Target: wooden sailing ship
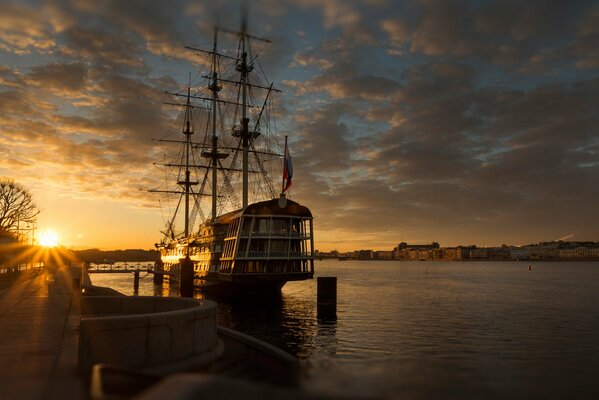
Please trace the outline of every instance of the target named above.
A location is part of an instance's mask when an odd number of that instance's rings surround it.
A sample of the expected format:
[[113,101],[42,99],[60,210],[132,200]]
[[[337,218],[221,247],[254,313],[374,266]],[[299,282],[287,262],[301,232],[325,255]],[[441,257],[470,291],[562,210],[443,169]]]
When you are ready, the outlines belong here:
[[[235,36],[237,45],[219,53],[218,33],[224,30],[215,29],[212,51],[188,47],[199,55],[208,70],[197,74],[204,84],[193,90],[191,79],[186,91],[171,93],[175,97],[185,99],[184,103],[169,103],[182,107],[183,138],[160,138],[165,145],[179,145],[179,155],[162,164],[176,183],[174,188],[165,181],[165,187],[151,191],[169,198],[178,197],[174,211],[165,223],[164,237],[156,246],[162,256],[155,269],[173,281],[207,290],[242,292],[250,291],[267,292],[278,291],[286,282],[313,278],[314,256],[313,218],[309,209],[287,198],[286,194],[292,179],[291,159],[287,147],[287,136],[283,147],[274,133],[274,125],[268,121],[272,114],[273,95],[279,91],[262,78],[254,79],[252,73],[259,65],[259,56],[262,50],[252,45],[254,41],[263,46],[269,44],[268,40],[250,35],[244,23],[240,32],[223,32]],[[273,175],[283,173],[280,195],[274,190]],[[210,216],[204,216],[205,209],[210,209]],[[182,224],[184,229],[177,231],[177,224]]]

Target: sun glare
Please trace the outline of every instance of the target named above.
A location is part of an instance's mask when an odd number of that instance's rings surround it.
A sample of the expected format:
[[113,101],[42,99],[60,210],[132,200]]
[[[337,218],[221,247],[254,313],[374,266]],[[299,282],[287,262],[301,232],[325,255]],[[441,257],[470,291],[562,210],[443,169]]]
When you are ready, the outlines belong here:
[[41,246],[48,247],[54,247],[58,245],[59,243],[59,239],[58,235],[55,231],[49,230],[48,230],[41,232],[39,235],[39,243]]

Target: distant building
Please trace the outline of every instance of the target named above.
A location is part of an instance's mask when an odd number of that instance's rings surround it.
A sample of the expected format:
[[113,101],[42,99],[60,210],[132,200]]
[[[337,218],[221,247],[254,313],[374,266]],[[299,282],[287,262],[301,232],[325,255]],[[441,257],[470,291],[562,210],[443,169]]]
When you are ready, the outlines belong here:
[[[383,251],[361,250],[343,254],[347,258],[359,260],[431,260],[442,261],[465,260],[576,260],[599,260],[599,242],[544,242],[520,246],[513,246],[503,245],[499,247],[486,247],[480,248],[474,245],[451,247],[441,247],[437,241],[430,244],[409,244],[403,241],[390,251]],[[319,256],[324,257],[326,253],[321,252]],[[339,252],[339,257],[343,256]]]
[[558,257],[565,260],[588,259],[599,259],[599,248],[576,247],[572,249],[558,249]]
[[469,252],[469,259],[472,260],[484,260],[488,259],[489,252],[487,248],[471,248]]
[[488,250],[488,254],[487,259],[492,260],[510,260],[510,251],[509,249],[506,245],[505,247],[495,248],[489,248]]
[[445,258],[445,249],[443,248],[437,248],[439,249],[434,249],[430,250],[430,253],[432,260],[444,260]]
[[511,247],[509,250],[510,255],[510,259],[515,260],[528,260],[530,255],[529,250],[525,247]]
[[440,248],[440,246],[438,242],[433,242],[430,244],[416,244],[410,245],[406,242],[402,242],[398,245],[397,249],[401,250],[406,249],[428,250],[436,249]]
[[558,253],[557,246],[551,246],[538,245],[534,246],[528,246],[526,247],[529,253],[529,260],[548,260],[557,259]]
[[352,253],[351,254],[351,259],[358,260],[372,260],[373,258],[373,250],[359,250]]
[[461,258],[461,252],[459,248],[445,248],[444,256],[445,260],[451,261],[456,260],[460,260]]
[[[393,257],[397,260],[427,260],[438,259],[443,256],[438,242],[434,242],[430,244],[415,244],[411,245],[405,242],[401,242],[398,246],[393,249]],[[440,250],[435,253],[432,252],[436,250]]]
[[470,260],[471,258],[471,251],[477,247],[474,245],[470,245],[468,246],[457,246],[457,250],[459,254],[459,259],[464,260]]
[[394,258],[394,251],[376,251],[375,253],[374,251],[373,257],[374,259],[383,260],[393,260]]

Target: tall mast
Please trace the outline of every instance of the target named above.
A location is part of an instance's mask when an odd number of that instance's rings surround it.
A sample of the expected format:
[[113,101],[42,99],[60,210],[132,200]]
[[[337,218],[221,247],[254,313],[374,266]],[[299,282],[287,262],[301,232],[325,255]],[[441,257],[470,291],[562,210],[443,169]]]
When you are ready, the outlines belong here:
[[217,29],[214,29],[214,35],[212,69],[212,85],[209,87],[212,92],[212,220],[216,220],[217,208],[217,178],[218,158],[217,147],[216,124],[217,111],[216,109],[217,105],[218,93],[220,89],[218,85],[217,68]]
[[246,16],[243,14],[242,21],[241,43],[242,47],[241,64],[238,69],[241,74],[242,92],[242,146],[243,150],[242,165],[242,180],[243,184],[242,203],[242,207],[246,208],[248,204],[248,165],[249,135],[248,128],[249,120],[247,117],[247,79],[249,70],[247,63],[246,41],[247,35],[247,26]]
[[[185,187],[185,237],[187,238],[189,235],[189,202],[190,188],[192,184],[190,180],[189,158],[191,149],[191,135],[193,134],[193,130],[191,128],[191,123],[190,119],[191,115],[190,96],[190,85],[188,85],[186,106],[185,113],[185,118],[186,120],[183,132],[186,136],[185,157],[185,180],[183,183]],[[179,182],[180,185],[183,182]]]

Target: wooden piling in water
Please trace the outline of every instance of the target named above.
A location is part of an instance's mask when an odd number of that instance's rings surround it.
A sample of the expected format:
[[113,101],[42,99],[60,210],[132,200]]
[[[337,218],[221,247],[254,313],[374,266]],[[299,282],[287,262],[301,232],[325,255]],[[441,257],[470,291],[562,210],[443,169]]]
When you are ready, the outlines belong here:
[[194,269],[194,264],[188,255],[186,258],[180,261],[180,297],[193,297],[193,291]]
[[336,319],[337,286],[337,277],[317,277],[317,310],[318,318],[331,319]]
[[163,273],[162,275],[164,265],[161,260],[160,260],[155,263],[154,268],[153,281],[154,285],[162,285],[163,283]]
[[134,271],[134,293],[137,294],[139,290],[139,286],[140,272],[141,271],[138,270]]

